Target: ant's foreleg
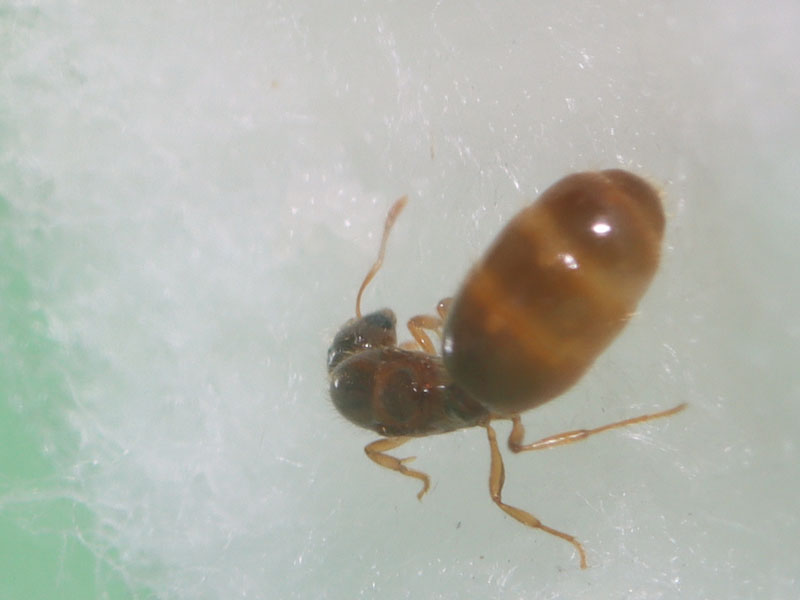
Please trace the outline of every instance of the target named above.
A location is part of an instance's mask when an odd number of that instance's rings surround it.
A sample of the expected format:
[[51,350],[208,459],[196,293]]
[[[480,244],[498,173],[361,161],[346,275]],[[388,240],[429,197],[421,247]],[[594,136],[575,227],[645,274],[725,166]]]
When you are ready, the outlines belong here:
[[441,300],[437,305],[437,312],[442,320],[443,321],[445,320],[448,313],[453,300],[453,297],[448,297]]
[[437,354],[436,347],[430,337],[425,330],[433,331],[439,336],[441,336],[442,320],[438,317],[427,315],[417,315],[408,320],[407,326],[416,343],[425,353],[433,355]]
[[407,325],[410,332],[415,341],[401,344],[401,347],[405,349],[421,349],[425,352],[433,355],[437,354],[436,347],[430,337],[425,330],[432,331],[441,339],[443,323],[452,302],[452,298],[445,298],[438,303],[436,309],[439,316],[425,315],[418,315],[413,317],[409,320]]

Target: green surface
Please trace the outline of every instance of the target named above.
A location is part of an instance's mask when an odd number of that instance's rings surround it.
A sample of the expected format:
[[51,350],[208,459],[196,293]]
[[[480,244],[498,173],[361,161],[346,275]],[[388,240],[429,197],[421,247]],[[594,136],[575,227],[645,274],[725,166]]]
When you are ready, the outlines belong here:
[[[118,599],[134,597],[125,585],[107,565],[98,563],[92,553],[69,533],[69,523],[61,523],[63,530],[59,532],[56,521],[54,531],[35,534],[17,525],[20,515],[14,513],[9,517],[0,517],[0,562],[2,566],[3,576],[0,582],[0,599],[48,599],[97,598]],[[57,521],[55,514],[60,511],[51,505],[24,512],[32,519],[42,518]]]
[[[0,197],[0,600],[75,599],[97,598],[118,599],[150,596],[144,593],[135,594],[107,561],[97,557],[84,541],[94,528],[93,517],[78,500],[64,473],[68,472],[76,441],[64,418],[71,401],[64,382],[60,346],[49,337],[46,320],[27,271],[40,249],[29,242],[22,219],[15,216],[6,197]],[[6,177],[0,185],[9,185]]]
[[[12,7],[0,10],[0,74],[6,82],[0,104],[0,600],[108,599],[147,598],[149,593],[133,590],[108,560],[109,551],[96,551],[90,544],[97,526],[94,517],[81,500],[72,474],[78,439],[66,420],[72,404],[66,377],[79,360],[66,364],[63,347],[53,338],[47,316],[51,300],[58,297],[58,291],[47,276],[52,259],[62,249],[49,233],[53,232],[46,215],[53,189],[51,181],[40,173],[38,161],[25,147],[31,138],[19,126],[25,121],[26,107],[41,100],[42,89],[38,80],[15,62],[36,39],[41,16],[37,8]],[[20,102],[20,82],[26,83],[33,102]]]

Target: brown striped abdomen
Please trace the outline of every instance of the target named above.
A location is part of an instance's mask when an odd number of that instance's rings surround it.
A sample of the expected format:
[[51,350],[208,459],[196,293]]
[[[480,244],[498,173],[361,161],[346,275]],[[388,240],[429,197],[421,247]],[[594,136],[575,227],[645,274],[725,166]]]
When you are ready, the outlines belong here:
[[507,416],[520,413],[561,394],[574,384],[622,329],[649,285],[658,265],[665,220],[657,191],[640,177],[620,170],[572,174],[553,185],[532,205],[522,210],[506,227],[468,277],[453,302],[444,326],[443,359],[450,375],[493,414]]

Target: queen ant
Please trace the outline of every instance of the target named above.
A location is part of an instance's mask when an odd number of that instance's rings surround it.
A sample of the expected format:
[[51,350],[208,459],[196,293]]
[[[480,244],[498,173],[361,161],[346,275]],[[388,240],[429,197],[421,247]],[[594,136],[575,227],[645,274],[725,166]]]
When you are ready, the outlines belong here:
[[[502,501],[505,472],[492,421],[505,418],[513,422],[507,445],[515,453],[545,449],[576,442],[602,432],[674,415],[686,407],[685,402],[668,410],[642,415],[591,429],[572,430],[525,444],[520,414],[558,396],[574,385],[628,322],[657,269],[665,220],[658,192],[642,178],[621,169],[571,174],[553,185],[509,222],[468,275],[457,294],[438,303],[436,315],[414,315],[407,324],[413,340],[397,345],[396,316],[388,307],[362,316],[360,303],[364,290],[382,266],[390,230],[408,201],[404,196],[394,203],[387,216],[378,256],[362,283],[356,298],[356,315],[339,330],[327,354],[331,397],[338,411],[353,423],[383,436],[365,447],[366,455],[379,465],[423,482],[417,498],[421,499],[430,487],[429,475],[405,466],[413,457],[399,459],[387,453],[414,438],[479,426],[486,429],[490,448],[489,492],[494,504],[516,520],[569,542],[578,552],[581,568],[587,568],[585,549],[574,536],[547,526],[529,512]],[[440,354],[428,332],[434,332],[441,340]]]

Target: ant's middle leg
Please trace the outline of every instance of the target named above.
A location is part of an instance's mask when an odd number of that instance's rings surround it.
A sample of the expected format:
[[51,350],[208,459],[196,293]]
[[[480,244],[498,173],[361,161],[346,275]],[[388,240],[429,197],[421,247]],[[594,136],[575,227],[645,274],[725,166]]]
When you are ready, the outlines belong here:
[[685,409],[687,404],[683,403],[670,409],[655,413],[647,414],[627,419],[592,429],[578,429],[546,437],[531,443],[523,444],[523,440],[525,431],[518,415],[511,418],[513,425],[508,440],[509,449],[516,453],[535,450],[539,450],[572,443],[583,440],[598,433],[666,417],[671,416]]

